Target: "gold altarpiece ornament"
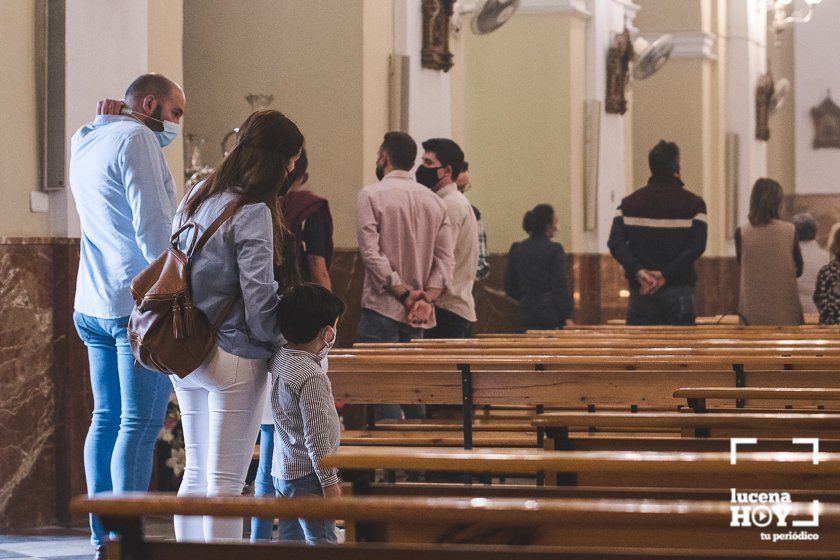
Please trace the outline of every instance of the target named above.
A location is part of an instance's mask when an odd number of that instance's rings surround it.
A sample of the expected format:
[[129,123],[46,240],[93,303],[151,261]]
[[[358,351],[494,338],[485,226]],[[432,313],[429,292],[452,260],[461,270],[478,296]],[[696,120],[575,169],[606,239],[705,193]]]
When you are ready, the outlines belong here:
[[421,55],[421,61],[422,67],[447,72],[453,67],[453,55],[449,49],[450,24],[454,10],[455,0],[423,0],[422,4],[423,22],[423,39]]
[[634,51],[629,31],[625,29],[622,33],[616,36],[608,51],[607,58],[607,86],[605,108],[606,113],[623,114],[627,112],[627,101],[625,95],[629,80],[629,64],[633,57]]

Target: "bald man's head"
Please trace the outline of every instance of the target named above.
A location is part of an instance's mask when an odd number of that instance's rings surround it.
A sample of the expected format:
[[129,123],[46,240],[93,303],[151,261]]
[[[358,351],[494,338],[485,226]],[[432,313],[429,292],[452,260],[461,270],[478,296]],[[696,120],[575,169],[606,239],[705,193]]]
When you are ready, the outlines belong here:
[[182,88],[176,83],[160,74],[151,73],[140,76],[131,83],[125,93],[125,104],[137,115],[153,118],[142,120],[154,130],[161,130],[161,121],[169,121],[179,124],[184,111],[185,98]]
[[142,101],[142,99],[148,95],[152,95],[161,101],[169,97],[175,89],[181,89],[177,84],[161,74],[150,73],[142,75],[137,78],[130,84],[125,93],[125,102],[130,106],[135,102]]

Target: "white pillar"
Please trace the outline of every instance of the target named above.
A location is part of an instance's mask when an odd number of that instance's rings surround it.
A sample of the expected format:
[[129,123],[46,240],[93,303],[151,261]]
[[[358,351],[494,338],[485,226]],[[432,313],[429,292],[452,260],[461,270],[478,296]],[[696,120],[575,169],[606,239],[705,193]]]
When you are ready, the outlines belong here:
[[394,50],[396,54],[409,56],[408,97],[408,132],[418,144],[432,137],[452,137],[451,100],[451,78],[448,72],[423,68],[421,64],[422,38],[422,0],[394,0]]
[[[122,98],[126,88],[138,75],[161,68],[160,61],[150,61],[150,52],[158,59],[165,47],[157,42],[153,46],[150,41],[170,40],[178,48],[169,56],[180,56],[181,36],[154,37],[158,22],[149,27],[150,18],[164,17],[160,12],[160,0],[67,0],[65,26],[66,56],[65,123],[67,139],[66,151],[69,162],[70,138],[80,126],[94,119],[97,100],[104,98]],[[50,194],[50,229],[52,235],[74,237],[80,234],[78,217],[69,186],[65,189]],[[181,136],[164,152],[170,155],[170,165],[177,185],[182,184]],[[179,1],[167,3],[170,10],[181,11],[183,4]],[[183,76],[167,75],[179,83]],[[171,68],[180,68],[180,63],[176,63]],[[172,19],[171,11],[165,17]]]
[[602,106],[599,140],[597,212],[597,230],[584,233],[582,243],[576,244],[575,250],[581,252],[607,252],[607,242],[616,208],[631,187],[629,183],[632,178],[632,138],[629,125],[632,109],[623,115],[609,114],[604,111],[606,95],[606,75],[607,53],[614,37],[626,28],[631,28],[639,6],[627,0],[589,0],[589,10],[592,14],[587,30],[587,99],[600,101]]
[[756,87],[759,77],[767,71],[766,56],[766,5],[764,0],[740,0],[727,3],[726,123],[728,132],[737,134],[739,138],[739,161],[737,177],[737,220],[739,225],[746,221],[749,208],[749,198],[753,182],[767,173],[766,142],[757,140],[755,134],[756,113],[755,104]]

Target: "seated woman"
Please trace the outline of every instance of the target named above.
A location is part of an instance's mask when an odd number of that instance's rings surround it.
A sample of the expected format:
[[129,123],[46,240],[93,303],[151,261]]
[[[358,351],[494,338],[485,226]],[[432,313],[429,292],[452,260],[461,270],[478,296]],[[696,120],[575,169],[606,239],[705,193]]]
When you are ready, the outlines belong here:
[[780,184],[773,179],[761,178],[756,181],[750,197],[749,224],[739,227],[735,233],[736,253],[740,267],[740,293],[739,300],[740,314],[749,325],[799,325],[803,323],[803,313],[798,293],[797,278],[802,274],[803,262],[794,225],[779,219],[783,194]]
[[819,312],[819,318],[820,324],[840,324],[840,223],[836,223],[831,229],[828,240],[828,251],[831,259],[829,263],[821,268],[818,274],[813,299]]
[[567,280],[564,249],[562,245],[551,240],[557,230],[558,220],[551,205],[541,204],[526,213],[523,222],[523,228],[529,235],[529,239],[513,244],[509,252],[504,284],[506,294],[520,303],[519,327],[523,331],[531,329],[558,329],[574,325],[571,319],[574,307],[572,295],[572,288]]

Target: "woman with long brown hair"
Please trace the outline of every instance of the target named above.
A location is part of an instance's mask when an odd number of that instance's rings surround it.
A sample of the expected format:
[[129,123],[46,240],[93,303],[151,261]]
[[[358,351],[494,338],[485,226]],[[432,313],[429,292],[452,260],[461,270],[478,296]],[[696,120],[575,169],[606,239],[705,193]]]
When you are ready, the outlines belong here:
[[[224,213],[232,213],[192,260],[191,281],[195,305],[215,324],[219,324],[216,349],[202,366],[185,378],[172,378],[181,409],[186,453],[186,468],[178,496],[240,495],[251,459],[267,386],[267,360],[281,341],[277,320],[278,301],[274,267],[282,266],[283,224],[277,198],[287,186],[287,178],[303,148],[304,138],[296,124],[275,110],[260,110],[248,117],[239,130],[238,143],[212,175],[186,196],[175,216],[173,230],[188,222],[199,224],[199,234]],[[201,541],[242,539],[242,518],[224,518],[175,516],[175,529],[178,540]],[[183,249],[191,242],[191,235],[184,233],[178,240]]]
[[735,233],[736,254],[740,265],[740,281],[739,312],[749,325],[797,325],[803,323],[803,314],[798,294],[797,279],[802,273],[803,263],[794,225],[779,219],[783,195],[781,187],[774,179],[760,178],[754,185],[750,199],[749,224],[739,227]]

